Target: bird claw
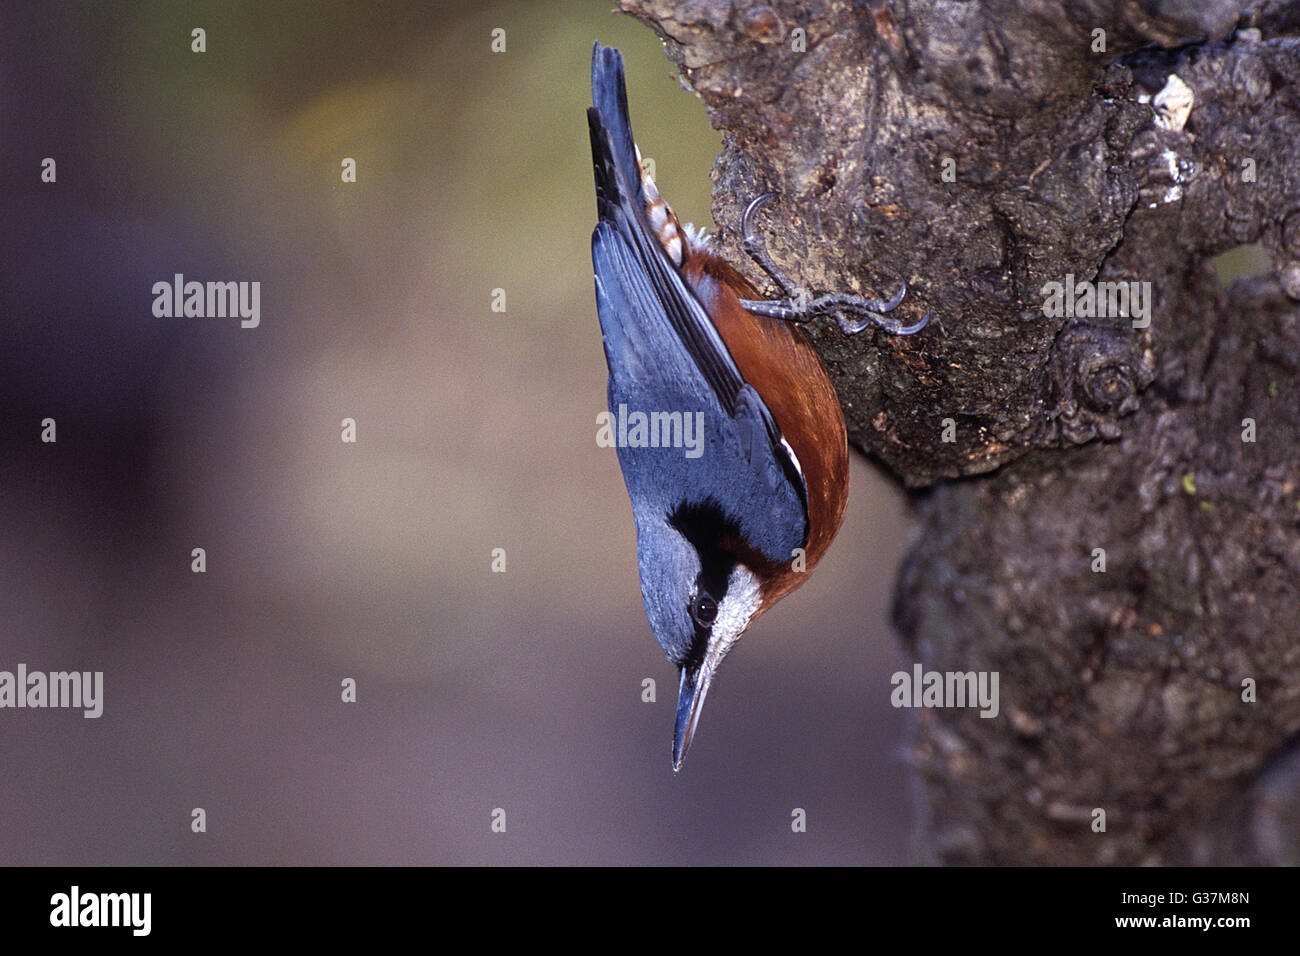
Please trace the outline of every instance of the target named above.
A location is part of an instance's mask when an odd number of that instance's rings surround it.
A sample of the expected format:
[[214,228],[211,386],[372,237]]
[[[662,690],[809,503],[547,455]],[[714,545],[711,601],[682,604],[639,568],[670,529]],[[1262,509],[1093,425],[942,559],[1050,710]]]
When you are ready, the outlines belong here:
[[742,240],[745,251],[776,284],[787,298],[795,299],[797,287],[776,265],[767,252],[764,239],[750,227],[753,217],[767,202],[776,197],[776,193],[769,191],[756,196],[747,206],[742,216]]
[[875,312],[887,312],[891,311],[901,303],[906,294],[907,288],[907,283],[903,281],[898,292],[891,299],[886,302],[880,302],[877,300],[865,300],[863,304],[868,309]]
[[[742,299],[742,304],[751,311],[789,321],[805,321],[817,315],[834,314],[840,330],[847,335],[856,335],[873,324],[894,335],[911,335],[923,329],[931,319],[929,310],[918,322],[909,325],[885,316],[901,303],[907,292],[905,280],[895,295],[887,301],[837,293],[814,298],[786,276],[772,260],[760,235],[751,228],[754,214],[778,194],[770,191],[756,196],[747,206],[742,216],[742,244],[746,252],[775,283],[786,297],[785,301],[761,303]],[[862,317],[855,321],[850,315]]]
[[891,334],[902,336],[912,335],[921,330],[927,325],[932,313],[928,310],[918,322],[906,326],[901,322],[873,311],[862,310],[858,313],[867,317],[858,321],[850,320],[844,312],[837,313],[836,317],[840,330],[847,335],[856,335],[873,323]]

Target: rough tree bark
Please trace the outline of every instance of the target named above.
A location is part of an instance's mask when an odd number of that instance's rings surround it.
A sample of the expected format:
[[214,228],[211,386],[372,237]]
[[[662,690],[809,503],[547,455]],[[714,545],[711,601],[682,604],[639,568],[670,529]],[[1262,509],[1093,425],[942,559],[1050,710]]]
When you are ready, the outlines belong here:
[[[1296,863],[1300,761],[1291,746],[1300,728],[1300,439],[1300,5],[1280,0],[878,0],[869,4],[844,0],[622,0],[623,8],[654,28],[725,136],[715,171],[714,214],[731,261],[744,264],[735,233],[743,203],[767,188],[782,194],[762,220],[773,256],[811,291],[854,290],[881,297],[908,280],[907,319],[933,309],[931,328],[910,339],[870,331],[850,340],[826,321],[811,331],[846,408],[851,440],[913,487],[922,530],[897,582],[895,622],[926,669],[999,672],[1002,714],[991,720],[957,709],[921,710],[912,752],[927,793],[925,859],[941,863]],[[1150,282],[1151,318],[1045,315],[1045,285],[1068,280]],[[1208,259],[1243,243],[1262,243],[1274,272],[1220,289]],[[1106,811],[1105,833],[1094,830],[1095,809]]]

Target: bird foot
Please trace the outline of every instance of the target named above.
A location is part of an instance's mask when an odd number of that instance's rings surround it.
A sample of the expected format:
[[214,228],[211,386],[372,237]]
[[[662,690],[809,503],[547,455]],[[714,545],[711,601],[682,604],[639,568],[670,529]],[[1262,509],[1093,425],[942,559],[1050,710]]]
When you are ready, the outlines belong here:
[[753,313],[790,322],[803,322],[820,315],[833,314],[842,332],[847,335],[857,334],[873,324],[895,335],[911,335],[926,327],[930,318],[929,310],[917,323],[909,325],[886,315],[900,304],[906,293],[906,282],[891,299],[887,301],[846,294],[832,294],[813,296],[795,283],[779,269],[768,253],[761,237],[751,227],[754,214],[777,194],[767,191],[750,202],[742,216],[742,238],[745,251],[779,287],[785,298],[774,300],[741,300],[741,305]]

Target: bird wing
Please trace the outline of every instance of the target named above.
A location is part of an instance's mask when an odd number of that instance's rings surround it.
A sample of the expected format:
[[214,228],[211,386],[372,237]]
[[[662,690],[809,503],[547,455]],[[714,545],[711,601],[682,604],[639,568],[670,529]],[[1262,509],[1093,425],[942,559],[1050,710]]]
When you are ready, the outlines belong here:
[[634,505],[671,508],[683,499],[745,503],[731,515],[748,542],[774,561],[783,563],[807,538],[806,489],[770,412],[760,395],[746,383],[707,312],[656,239],[646,219],[644,197],[628,116],[621,55],[597,44],[593,56],[593,107],[588,110],[599,220],[591,240],[598,309],[610,373],[610,410],[705,412],[704,420],[716,434],[706,434],[703,455],[693,460],[667,449],[620,448],[620,460]]

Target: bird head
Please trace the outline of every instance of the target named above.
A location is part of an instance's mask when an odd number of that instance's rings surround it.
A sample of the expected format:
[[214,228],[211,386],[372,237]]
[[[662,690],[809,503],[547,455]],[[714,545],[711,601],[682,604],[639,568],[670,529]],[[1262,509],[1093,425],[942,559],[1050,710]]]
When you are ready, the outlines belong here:
[[740,538],[738,528],[715,500],[681,504],[669,514],[638,523],[639,569],[645,610],[655,636],[670,662],[680,670],[679,689],[673,740],[673,770],[679,770],[696,731],[706,696],[726,655],[763,607],[761,571],[752,566],[759,564]]

